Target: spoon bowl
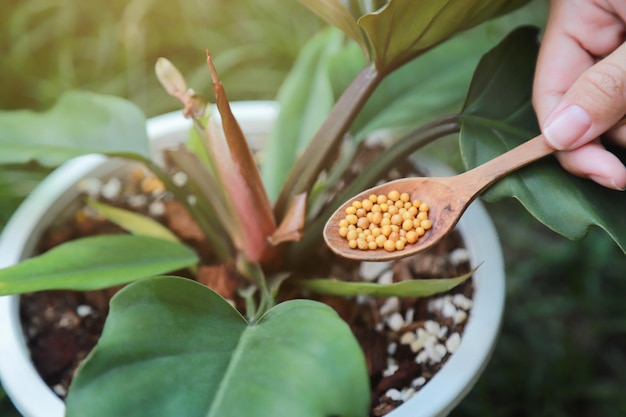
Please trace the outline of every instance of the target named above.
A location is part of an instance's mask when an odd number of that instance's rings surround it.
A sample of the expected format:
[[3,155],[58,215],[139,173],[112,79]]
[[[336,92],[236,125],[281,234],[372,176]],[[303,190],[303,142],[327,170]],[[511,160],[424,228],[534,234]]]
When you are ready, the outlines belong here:
[[[355,196],[338,208],[325,225],[323,234],[327,245],[340,256],[361,261],[387,261],[409,256],[433,246],[452,231],[471,202],[495,182],[510,173],[534,161],[552,153],[554,149],[548,146],[544,138],[540,135],[473,169],[458,175],[449,177],[413,177],[396,180],[373,187]],[[393,190],[409,193],[411,200],[419,199],[429,205],[429,217],[433,226],[415,243],[406,245],[403,250],[387,251],[382,248],[371,250],[362,250],[350,248],[347,239],[339,235],[339,223],[346,215],[345,209],[355,200],[362,200],[373,194],[378,195],[382,194],[386,195]]]

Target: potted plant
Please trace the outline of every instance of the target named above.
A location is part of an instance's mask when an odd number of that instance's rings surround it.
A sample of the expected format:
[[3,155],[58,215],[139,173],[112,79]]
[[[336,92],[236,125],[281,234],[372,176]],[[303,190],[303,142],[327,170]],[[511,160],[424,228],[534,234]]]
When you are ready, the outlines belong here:
[[[367,415],[369,391],[363,356],[345,323],[324,304],[308,300],[292,300],[275,305],[277,289],[289,284],[312,291],[358,295],[372,291],[370,283],[304,279],[290,280],[295,259],[316,259],[307,268],[317,267],[321,225],[336,206],[374,182],[410,151],[431,140],[461,130],[461,150],[469,166],[476,165],[515,143],[531,137],[536,129],[529,102],[529,88],[536,45],[536,31],[526,28],[516,31],[480,61],[461,115],[432,121],[391,146],[355,180],[338,192],[327,178],[343,178],[331,170],[322,176],[337,154],[338,147],[377,85],[396,69],[459,31],[509,9],[505,2],[479,2],[485,7],[474,9],[464,1],[431,7],[392,0],[375,12],[365,13],[357,24],[339,1],[334,10],[312,3],[308,5],[351,35],[372,60],[345,90],[286,179],[280,173],[266,174],[266,182],[279,186],[265,194],[256,166],[235,120],[218,77],[209,61],[222,127],[204,119],[204,104],[171,66],[161,60],[159,72],[169,93],[179,98],[207,142],[192,141],[190,148],[164,152],[173,167],[187,175],[188,183],[178,186],[150,157],[148,149],[126,139],[145,136],[135,130],[119,136],[121,143],[102,142],[96,133],[88,138],[102,153],[140,160],[150,167],[191,214],[211,243],[208,258],[228,275],[244,279],[248,305],[247,319],[213,291],[189,280],[171,277],[143,278],[198,264],[197,254],[178,241],[142,236],[105,236],[74,242],[0,272],[2,293],[16,293],[51,288],[93,289],[135,281],[116,294],[102,339],[74,379],[67,401],[67,415],[168,415],[172,414],[267,415]],[[561,232],[563,210],[556,216],[535,193],[517,194],[529,182],[550,180],[547,186],[576,180],[562,173],[553,163],[529,168],[505,180],[490,192],[491,199],[514,194],[540,219]],[[448,279],[373,285],[378,294],[424,295],[426,286],[444,290],[468,277]],[[292,121],[286,101],[274,131],[287,135],[290,127],[298,133],[306,120]],[[610,231],[620,231],[609,209],[591,218]],[[583,182],[576,184],[593,199],[618,197]],[[117,104],[117,127],[133,116],[133,109]],[[419,16],[411,31],[400,33],[398,20]],[[137,221],[125,222],[113,210],[99,207],[130,229],[136,229]],[[92,251],[87,264],[76,263],[78,250]],[[506,99],[493,106],[492,97],[502,95],[502,86],[507,87]],[[150,222],[148,234],[162,233],[162,229]],[[563,233],[585,229],[587,224],[578,224]],[[53,126],[54,110],[44,126]],[[52,156],[48,152],[37,157],[41,162]],[[59,268],[62,274],[54,275],[49,267]],[[334,166],[346,167],[341,157]],[[102,118],[89,120],[96,126]],[[534,192],[547,182],[539,182]],[[407,44],[407,37],[418,41]]]
[[[419,403],[420,396],[430,396],[429,392],[443,390],[447,395],[436,395],[439,400],[420,407],[426,414],[433,414],[429,410],[447,410],[464,395],[485,364],[496,338],[499,320],[503,306],[504,278],[501,256],[495,232],[484,209],[478,205],[473,205],[459,226],[466,245],[471,251],[472,264],[476,265],[484,259],[489,259],[489,263],[475,273],[473,279],[479,285],[473,299],[475,304],[471,313],[471,323],[463,334],[467,338],[446,366],[447,372],[440,373],[413,399]],[[80,190],[75,184],[86,175],[105,175],[120,168],[120,162],[95,155],[89,155],[70,161],[45,180],[19,209],[10,222],[0,243],[0,250],[6,265],[14,263],[26,255],[27,248],[39,239],[43,229],[68,205],[68,201],[80,198]],[[2,339],[2,357],[10,360],[2,362],[1,371],[7,382],[12,381],[12,398],[25,416],[54,415],[64,415],[64,403],[41,379],[33,365],[25,343],[18,312],[18,297],[3,297],[0,301],[3,316],[14,316],[14,321],[7,320],[0,322],[0,334],[4,335]],[[183,118],[179,111],[152,119],[148,123],[148,131],[151,135],[151,143],[161,145],[183,140],[189,128],[189,121]],[[269,125],[259,126],[260,121],[273,119],[276,108],[275,103],[267,102],[233,103],[233,111],[248,136],[266,132]],[[435,171],[442,175],[440,167],[434,166]]]

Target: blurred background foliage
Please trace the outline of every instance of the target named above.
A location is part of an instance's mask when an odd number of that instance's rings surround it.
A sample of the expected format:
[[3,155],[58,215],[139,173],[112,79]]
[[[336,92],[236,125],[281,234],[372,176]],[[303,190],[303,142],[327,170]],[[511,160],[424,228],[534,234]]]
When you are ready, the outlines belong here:
[[272,0],[113,0],[105,2],[85,2],[77,0],[2,0],[0,7],[0,50],[4,51],[0,65],[0,108],[40,108],[52,104],[62,91],[72,88],[80,88],[127,97],[142,107],[149,116],[171,109],[176,103],[164,95],[154,76],[154,64],[159,56],[164,56],[173,61],[187,77],[190,84],[199,87],[207,84],[210,80],[205,61],[205,48],[212,51],[216,64],[233,100],[242,99],[273,98],[278,87],[302,45],[321,27],[321,22],[296,1]]
[[[48,108],[64,90],[79,88],[126,97],[141,106],[149,117],[176,108],[176,103],[161,91],[153,74],[154,60],[163,55],[174,62],[197,90],[207,91],[210,80],[205,64],[205,49],[210,48],[231,99],[272,99],[304,43],[324,25],[295,0],[111,0],[107,2],[86,2],[78,0],[1,0],[0,5],[0,109]],[[514,201],[487,205],[501,236],[507,265],[508,293],[502,334],[492,360],[477,385],[451,416],[555,416],[626,416],[626,258],[611,240],[595,229],[583,241],[568,242],[537,223]],[[0,172],[0,229],[20,201],[46,172],[34,168]],[[497,32],[523,23],[544,24],[547,1],[535,0],[514,15],[487,24],[482,30]],[[17,416],[0,388],[0,417]],[[448,155],[453,140],[441,142],[442,149],[430,149],[438,155]],[[458,168],[459,158],[449,157],[449,162]]]

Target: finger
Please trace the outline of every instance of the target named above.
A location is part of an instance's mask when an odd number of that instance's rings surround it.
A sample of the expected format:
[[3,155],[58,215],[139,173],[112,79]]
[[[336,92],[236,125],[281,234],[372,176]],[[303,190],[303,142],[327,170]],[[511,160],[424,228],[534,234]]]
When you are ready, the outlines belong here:
[[595,60],[588,51],[583,48],[575,35],[568,28],[572,21],[581,25],[580,18],[573,4],[561,1],[553,1],[551,4],[550,15],[543,38],[537,61],[533,89],[533,103],[540,125],[544,126],[544,121],[555,108],[565,94],[578,78],[582,74],[594,64]]
[[622,190],[626,189],[626,167],[615,155],[608,151],[596,140],[582,146],[574,150],[565,152],[560,152],[556,155],[562,166],[569,171],[582,177],[588,178],[603,186],[617,190]]
[[574,83],[545,122],[543,130],[544,135],[553,147],[560,150],[576,148],[596,138],[608,130],[623,117],[626,111],[626,42],[608,56],[584,72]]

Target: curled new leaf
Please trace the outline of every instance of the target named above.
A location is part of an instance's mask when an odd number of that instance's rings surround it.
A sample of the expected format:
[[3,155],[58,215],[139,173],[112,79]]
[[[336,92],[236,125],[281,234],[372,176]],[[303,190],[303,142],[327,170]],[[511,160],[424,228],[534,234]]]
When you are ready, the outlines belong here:
[[183,76],[177,68],[167,59],[162,57],[157,60],[155,67],[155,72],[159,81],[168,94],[178,98],[185,94],[187,90],[187,84]]
[[207,61],[212,77],[217,107],[221,117],[223,136],[217,129],[213,129],[208,137],[210,146],[214,152],[213,156],[224,185],[224,192],[228,197],[232,206],[238,214],[242,227],[246,234],[242,249],[249,261],[257,261],[261,259],[267,247],[267,239],[274,232],[276,225],[270,202],[262,182],[258,168],[242,131],[231,110],[224,88],[211,59],[211,56],[207,50]]

